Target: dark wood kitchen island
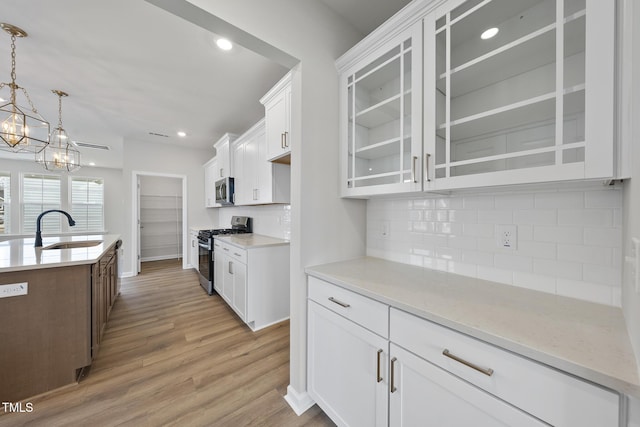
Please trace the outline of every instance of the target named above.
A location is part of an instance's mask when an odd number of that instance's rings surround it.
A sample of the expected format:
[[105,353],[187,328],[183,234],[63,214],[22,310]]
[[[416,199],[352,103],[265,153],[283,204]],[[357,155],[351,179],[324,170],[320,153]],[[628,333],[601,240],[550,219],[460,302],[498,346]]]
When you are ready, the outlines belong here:
[[16,402],[77,381],[82,370],[90,365],[98,350],[100,339],[111,308],[118,294],[117,265],[117,249],[118,235],[92,235],[86,236],[51,237],[44,239],[43,248],[33,248],[34,239],[17,239],[0,242],[0,402]]

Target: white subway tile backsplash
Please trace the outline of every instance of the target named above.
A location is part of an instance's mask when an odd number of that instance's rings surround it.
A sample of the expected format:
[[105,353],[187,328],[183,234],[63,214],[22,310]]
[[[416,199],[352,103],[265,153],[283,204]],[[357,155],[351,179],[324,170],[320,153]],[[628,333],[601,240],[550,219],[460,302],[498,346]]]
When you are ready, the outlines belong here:
[[591,191],[585,192],[585,208],[609,208],[618,207],[622,206],[622,191],[618,189],[606,189],[608,190]]
[[622,243],[622,236],[621,229],[617,228],[584,228],[584,244],[590,246],[602,246],[615,248],[616,247],[621,247]]
[[571,261],[581,263],[608,266],[612,265],[613,257],[613,252],[611,248],[601,247],[594,247],[578,245],[558,244],[558,260],[563,261]]
[[470,264],[480,265],[484,266],[491,267],[493,266],[493,253],[487,252],[478,251],[470,250],[461,250],[461,259],[463,263]]
[[540,209],[556,209],[560,208],[577,209],[582,209],[584,206],[584,192],[554,192],[552,193],[539,193],[535,195],[535,208]]
[[517,210],[513,212],[513,222],[517,224],[544,225],[555,225],[557,222],[557,212],[552,209],[536,209],[532,210]]
[[485,224],[467,223],[463,223],[463,235],[474,237],[493,237],[494,235],[495,226],[492,224]]
[[520,255],[538,258],[551,259],[556,259],[557,255],[557,248],[556,244],[552,243],[528,240],[519,239],[516,252]]
[[494,254],[494,266],[497,268],[514,271],[518,271],[531,272],[533,267],[533,259],[530,257],[516,255],[506,254]]
[[513,211],[507,210],[478,210],[478,223],[501,224],[511,224],[513,221]]
[[585,209],[581,210],[577,209],[560,209],[558,212],[558,224],[561,225],[603,227],[613,227],[613,209]]
[[558,278],[562,278],[576,280],[582,280],[582,264],[575,262],[541,259],[534,259],[533,264],[533,272],[539,274]]
[[507,270],[490,267],[482,266],[477,266],[477,277],[480,279],[492,281],[502,283],[508,284],[512,284],[513,276],[513,272]]
[[509,194],[507,195],[501,195],[495,196],[495,209],[500,210],[507,209],[511,210],[518,209],[530,209],[534,208],[534,194]]
[[513,272],[513,284],[516,286],[548,293],[556,293],[556,279],[551,277],[523,272]]
[[477,210],[450,210],[448,218],[452,222],[473,223],[477,223]]
[[614,267],[589,264],[583,264],[583,277],[594,283],[616,287],[621,286],[621,280],[620,269]]
[[[398,199],[372,199],[367,202],[367,254],[396,261],[541,291],[574,297],[606,304],[620,305],[621,295],[622,233],[622,192],[617,188],[573,185],[562,188],[530,190],[525,189],[506,193],[469,194],[433,197]],[[496,231],[497,225],[517,225],[517,246],[512,250],[499,247]],[[392,231],[385,237],[382,232],[386,223]]]
[[581,227],[563,226],[534,226],[534,240],[545,242],[571,243],[578,244],[583,243],[583,230]]
[[612,288],[607,286],[595,284],[587,282],[562,279],[558,279],[556,285],[556,291],[558,295],[567,296],[572,297],[570,296],[580,295],[580,298],[589,301],[602,304],[612,305],[613,301]]
[[464,209],[494,209],[494,196],[467,196],[462,199]]

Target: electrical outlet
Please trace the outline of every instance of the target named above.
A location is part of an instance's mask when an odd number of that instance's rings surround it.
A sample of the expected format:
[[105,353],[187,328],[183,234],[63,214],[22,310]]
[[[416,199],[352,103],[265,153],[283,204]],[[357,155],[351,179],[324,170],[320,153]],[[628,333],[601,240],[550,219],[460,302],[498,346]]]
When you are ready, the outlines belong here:
[[632,237],[631,252],[632,272],[632,276],[634,283],[636,293],[640,293],[640,238]]
[[389,221],[383,221],[381,229],[381,236],[385,238],[390,236],[390,225]]
[[496,227],[497,247],[513,250],[517,249],[517,225],[499,225]]
[[19,283],[0,285],[0,298],[15,297],[13,296],[27,295],[28,291],[28,282]]

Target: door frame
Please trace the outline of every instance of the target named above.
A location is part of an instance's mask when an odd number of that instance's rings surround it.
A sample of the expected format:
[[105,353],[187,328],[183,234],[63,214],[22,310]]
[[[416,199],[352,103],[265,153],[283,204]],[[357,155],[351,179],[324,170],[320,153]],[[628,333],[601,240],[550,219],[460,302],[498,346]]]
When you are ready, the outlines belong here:
[[169,178],[176,178],[181,180],[182,186],[182,263],[183,270],[189,268],[188,261],[188,252],[189,247],[188,240],[189,235],[187,223],[188,213],[187,176],[185,175],[140,171],[132,171],[131,191],[132,197],[132,206],[131,229],[132,243],[131,257],[133,274],[135,277],[140,271],[139,255],[140,249],[139,244],[140,238],[139,234],[140,230],[138,222],[140,202],[139,198],[138,183],[141,176],[147,176]]

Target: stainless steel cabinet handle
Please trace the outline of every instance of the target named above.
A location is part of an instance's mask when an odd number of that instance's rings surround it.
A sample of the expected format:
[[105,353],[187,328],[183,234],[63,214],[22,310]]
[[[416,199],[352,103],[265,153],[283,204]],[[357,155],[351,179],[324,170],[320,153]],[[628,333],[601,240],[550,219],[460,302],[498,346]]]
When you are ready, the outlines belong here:
[[430,182],[431,180],[430,176],[429,175],[429,160],[431,156],[431,154],[427,153],[425,155],[425,181]]
[[238,253],[234,252],[234,255],[238,257],[242,256]]
[[228,252],[230,250],[228,248],[224,247],[223,250]]
[[288,133],[286,130],[284,133],[284,148],[285,148],[289,147],[288,134]]
[[231,262],[229,262],[228,266],[228,270],[229,274],[234,274],[233,271],[233,263]]
[[391,359],[390,366],[390,392],[393,393],[398,390],[395,386],[395,362],[398,360],[395,357]]
[[382,348],[377,351],[377,382],[380,383],[383,379],[381,376],[381,355],[383,352]]
[[417,183],[416,174],[416,162],[418,158],[417,156],[413,156],[412,158],[412,162],[411,175],[412,182]]
[[281,148],[284,149],[285,147],[285,134],[283,133],[281,133]]
[[221,168],[220,169],[220,177],[223,177],[223,170],[225,169]]
[[338,300],[333,297],[329,297],[328,300],[332,302],[345,308],[349,308],[350,306],[350,304],[345,303]]
[[442,353],[443,355],[471,368],[480,372],[488,376],[492,376],[494,371],[490,368],[484,368],[480,367],[457,356],[451,353],[448,349],[444,349]]

